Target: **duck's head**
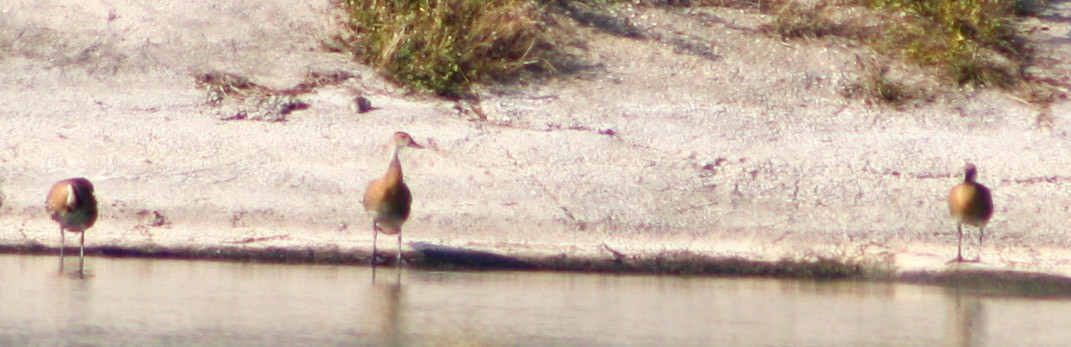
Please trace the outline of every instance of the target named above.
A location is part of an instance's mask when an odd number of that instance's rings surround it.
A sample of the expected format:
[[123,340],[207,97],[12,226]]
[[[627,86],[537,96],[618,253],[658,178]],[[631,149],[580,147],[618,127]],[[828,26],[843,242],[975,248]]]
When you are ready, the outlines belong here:
[[399,131],[394,133],[392,137],[392,142],[396,149],[407,147],[419,149],[423,149],[424,147],[416,143],[412,136],[405,132]]
[[975,182],[976,176],[977,174],[977,170],[975,165],[971,163],[967,163],[964,170],[964,182]]

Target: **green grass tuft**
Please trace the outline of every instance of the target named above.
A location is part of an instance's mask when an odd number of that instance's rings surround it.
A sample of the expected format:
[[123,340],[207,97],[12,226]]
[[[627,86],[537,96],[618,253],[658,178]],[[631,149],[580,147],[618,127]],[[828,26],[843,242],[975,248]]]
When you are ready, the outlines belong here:
[[474,82],[493,80],[505,80],[519,76],[522,71],[548,71],[554,69],[550,62],[554,49],[541,16],[545,9],[537,2],[529,0],[344,0],[340,3],[348,16],[348,26],[353,31],[345,44],[364,63],[377,67],[388,77],[401,84],[447,96],[463,96],[469,92]]
[[[1019,16],[1038,12],[1045,4],[1045,0],[821,0],[804,3],[786,0],[769,11],[776,16],[771,24],[765,26],[766,31],[788,39],[836,36],[865,42],[880,52],[903,57],[938,70],[951,82],[958,85],[1009,88],[1019,86],[1024,79],[1024,72],[1031,59],[1031,51],[1019,29]],[[898,102],[905,96],[894,88],[884,88],[879,83],[872,89],[880,99]],[[843,15],[858,13],[862,6],[867,9],[864,16]]]
[[1022,81],[1022,69],[1030,57],[1025,42],[1019,32],[1017,14],[1022,12],[1016,0],[861,0],[863,4],[872,8],[890,11],[897,17],[904,19],[892,25],[884,34],[874,39],[875,45],[884,50],[898,52],[923,63],[939,67],[956,82],[962,85],[996,86],[1006,88],[1013,87]]

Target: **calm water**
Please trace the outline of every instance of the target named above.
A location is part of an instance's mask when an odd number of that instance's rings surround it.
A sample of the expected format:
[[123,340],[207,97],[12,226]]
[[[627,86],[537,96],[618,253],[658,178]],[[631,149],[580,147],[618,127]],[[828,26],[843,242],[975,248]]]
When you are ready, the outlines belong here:
[[1071,300],[972,296],[942,288],[888,283],[828,282],[764,279],[740,279],[504,272],[432,272],[379,267],[374,285],[369,267],[264,264],[87,257],[87,278],[76,277],[77,257],[68,257],[67,274],[59,275],[57,257],[0,255],[0,345],[456,345],[587,346],[630,345],[653,346],[688,345],[723,346],[1064,346],[1071,340]]

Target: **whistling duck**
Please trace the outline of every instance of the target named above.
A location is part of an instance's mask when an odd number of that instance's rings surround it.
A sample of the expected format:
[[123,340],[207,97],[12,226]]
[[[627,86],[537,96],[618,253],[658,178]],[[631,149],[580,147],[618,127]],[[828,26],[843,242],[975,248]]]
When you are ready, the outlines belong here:
[[980,261],[980,256],[984,235],[984,229],[993,213],[993,204],[989,189],[976,182],[977,168],[972,164],[967,164],[965,168],[964,182],[952,188],[948,198],[949,208],[957,226],[958,242],[957,256],[953,261],[962,263],[962,239],[963,235],[962,228],[963,224],[979,227],[979,254],[975,261]]
[[402,170],[398,157],[399,150],[407,147],[420,149],[424,148],[416,143],[409,134],[402,132],[395,132],[390,139],[391,151],[390,164],[385,174],[381,178],[371,181],[367,186],[362,204],[373,220],[373,242],[372,265],[376,264],[376,240],[379,232],[389,235],[397,235],[398,248],[397,261],[399,267],[401,263],[401,229],[403,224],[409,217],[412,199],[411,192],[404,182]]
[[86,178],[73,178],[60,181],[54,184],[49,193],[46,200],[46,208],[52,219],[60,224],[61,244],[60,250],[61,268],[65,244],[65,231],[81,233],[79,258],[80,264],[84,264],[84,239],[85,231],[94,225],[97,217],[97,202],[94,196],[94,187]]

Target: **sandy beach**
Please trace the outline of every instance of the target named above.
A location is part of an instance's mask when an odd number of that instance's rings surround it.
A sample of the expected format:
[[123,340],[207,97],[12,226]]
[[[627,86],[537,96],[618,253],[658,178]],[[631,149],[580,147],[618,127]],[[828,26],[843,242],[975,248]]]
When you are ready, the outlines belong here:
[[[387,140],[394,131],[405,130],[428,149],[402,152],[401,161],[414,196],[413,215],[404,228],[407,257],[416,262],[426,249],[454,249],[557,264],[570,262],[645,263],[694,259],[739,259],[761,263],[828,260],[907,272],[942,270],[955,254],[956,237],[945,199],[968,161],[979,166],[979,181],[992,189],[996,207],[978,267],[1071,276],[1071,171],[1070,104],[1064,95],[1050,105],[1036,105],[1001,89],[950,88],[933,94],[932,100],[895,107],[845,95],[870,63],[889,59],[841,39],[782,41],[757,29],[772,18],[746,9],[637,7],[626,13],[646,38],[628,38],[583,27],[589,69],[537,84],[481,89],[477,105],[407,92],[344,54],[325,50],[322,43],[337,30],[331,1],[194,1],[182,4],[13,0],[0,7],[0,249],[44,253],[59,247],[58,227],[44,213],[44,195],[55,180],[84,176],[96,185],[102,216],[85,237],[89,253],[206,257],[225,253],[259,259],[282,255],[306,260],[365,263],[372,246],[371,222],[359,206],[365,184],[387,169]],[[1067,81],[1071,75],[1068,3],[1056,3],[1045,15],[1025,20],[1040,56],[1031,76]],[[254,96],[212,102],[211,89],[197,81],[207,74],[233,74],[276,92],[325,76],[335,76],[293,97]],[[978,255],[976,228],[969,228],[964,256]],[[355,112],[354,97],[367,97],[376,109],[366,113]],[[379,248],[392,253],[394,242],[381,237]]]

